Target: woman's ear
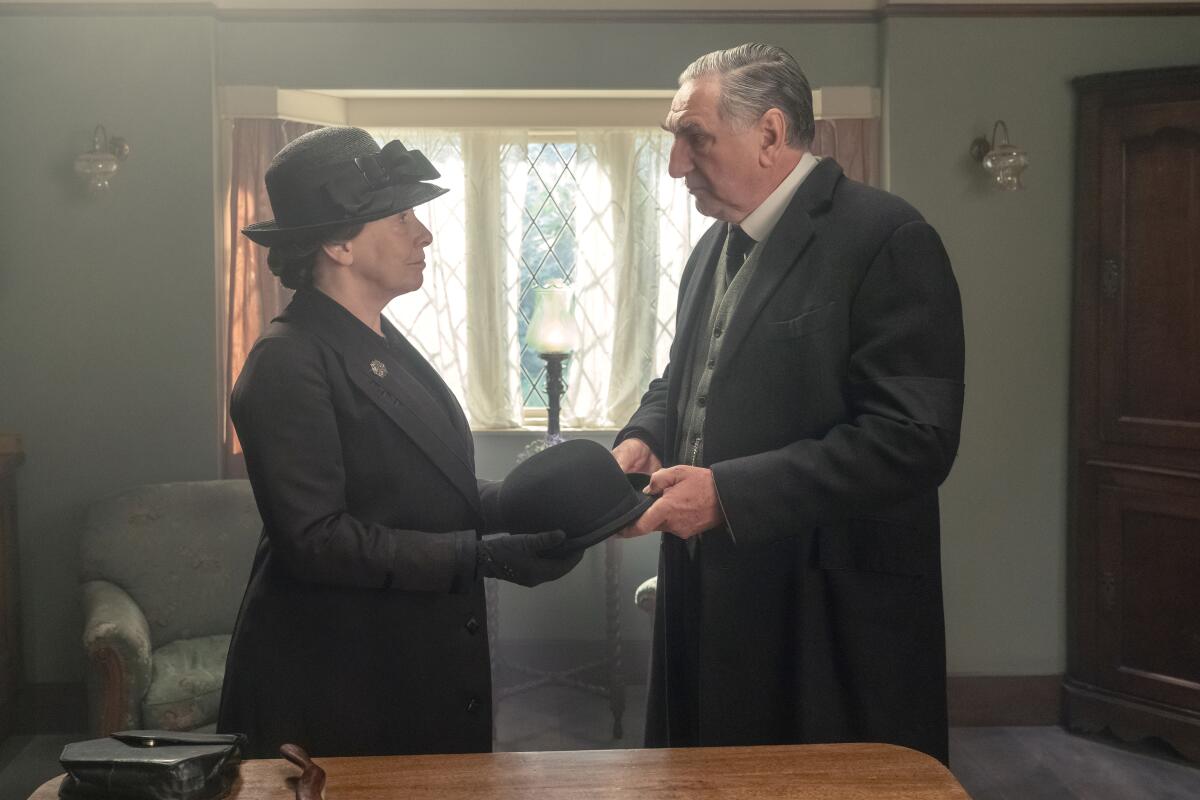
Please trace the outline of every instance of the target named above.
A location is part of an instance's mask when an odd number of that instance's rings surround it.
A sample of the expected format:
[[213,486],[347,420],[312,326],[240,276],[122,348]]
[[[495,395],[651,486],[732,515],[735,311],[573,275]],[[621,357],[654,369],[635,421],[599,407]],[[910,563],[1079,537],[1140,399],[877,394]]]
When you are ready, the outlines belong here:
[[339,242],[327,242],[322,245],[322,250],[329,259],[340,266],[350,266],[353,262],[353,244],[350,240]]

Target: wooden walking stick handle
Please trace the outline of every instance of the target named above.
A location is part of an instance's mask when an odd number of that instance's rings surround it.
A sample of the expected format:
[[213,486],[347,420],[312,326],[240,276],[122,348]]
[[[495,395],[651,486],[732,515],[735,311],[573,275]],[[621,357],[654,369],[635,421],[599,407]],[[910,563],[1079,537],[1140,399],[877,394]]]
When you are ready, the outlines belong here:
[[280,748],[280,753],[284,758],[302,769],[302,773],[296,785],[296,800],[323,800],[326,777],[324,770],[315,764],[304,749],[294,744],[283,744]]

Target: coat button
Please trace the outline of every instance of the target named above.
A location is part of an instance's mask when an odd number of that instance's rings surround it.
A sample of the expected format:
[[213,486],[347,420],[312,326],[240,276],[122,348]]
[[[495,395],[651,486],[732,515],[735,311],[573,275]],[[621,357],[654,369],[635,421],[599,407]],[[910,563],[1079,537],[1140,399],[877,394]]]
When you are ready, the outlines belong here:
[[471,714],[473,714],[477,712],[481,706],[480,701],[476,698],[472,697],[469,701],[466,707],[466,711]]
[[707,401],[707,397],[704,395],[700,395],[697,399],[697,405],[701,408],[705,408]]
[[470,616],[464,625],[469,634],[474,635],[479,630],[481,626],[478,620],[474,616]]

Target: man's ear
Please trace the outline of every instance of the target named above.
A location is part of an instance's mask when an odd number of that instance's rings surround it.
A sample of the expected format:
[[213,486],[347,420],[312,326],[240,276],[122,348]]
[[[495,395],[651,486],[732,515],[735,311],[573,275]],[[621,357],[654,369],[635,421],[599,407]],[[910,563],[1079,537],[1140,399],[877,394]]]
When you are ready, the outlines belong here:
[[760,140],[759,161],[762,166],[772,166],[778,158],[781,151],[786,147],[787,129],[787,121],[782,111],[777,108],[771,108],[764,113],[758,123]]
[[352,241],[345,241],[341,242],[327,242],[322,245],[323,252],[335,263],[341,266],[350,266],[353,262],[353,245]]

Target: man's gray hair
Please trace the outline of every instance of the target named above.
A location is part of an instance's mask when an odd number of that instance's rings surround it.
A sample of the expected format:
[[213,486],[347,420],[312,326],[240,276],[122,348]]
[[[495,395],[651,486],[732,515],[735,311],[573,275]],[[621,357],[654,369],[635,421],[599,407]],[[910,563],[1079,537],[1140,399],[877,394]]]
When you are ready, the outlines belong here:
[[794,58],[782,48],[761,43],[748,43],[733,48],[711,52],[695,60],[679,75],[679,85],[714,74],[720,79],[721,92],[718,110],[723,118],[748,125],[754,123],[771,108],[779,108],[787,120],[786,143],[793,148],[808,147],[815,135],[812,92],[808,81]]

